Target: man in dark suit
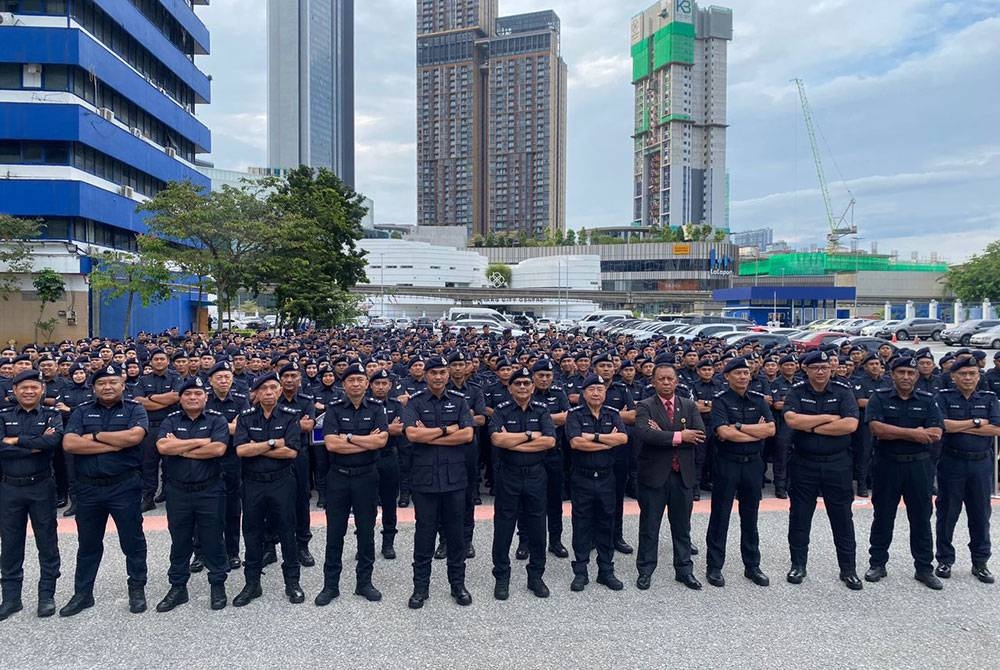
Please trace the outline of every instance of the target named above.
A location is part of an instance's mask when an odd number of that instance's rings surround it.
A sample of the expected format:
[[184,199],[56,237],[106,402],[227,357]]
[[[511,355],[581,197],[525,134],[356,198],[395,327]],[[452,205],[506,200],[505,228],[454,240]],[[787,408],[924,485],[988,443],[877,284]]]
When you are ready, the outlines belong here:
[[643,590],[650,588],[652,574],[657,564],[658,540],[665,507],[668,515],[672,538],[675,579],[692,589],[700,589],[702,585],[693,575],[692,548],[690,534],[693,494],[698,479],[695,462],[695,447],[705,442],[705,429],[703,421],[693,401],[678,397],[675,393],[678,381],[677,373],[671,365],[659,365],[654,371],[653,386],[657,394],[638,402],[634,432],[643,445],[638,459],[638,500],[640,508],[640,525],[637,561],[638,577],[636,586]]

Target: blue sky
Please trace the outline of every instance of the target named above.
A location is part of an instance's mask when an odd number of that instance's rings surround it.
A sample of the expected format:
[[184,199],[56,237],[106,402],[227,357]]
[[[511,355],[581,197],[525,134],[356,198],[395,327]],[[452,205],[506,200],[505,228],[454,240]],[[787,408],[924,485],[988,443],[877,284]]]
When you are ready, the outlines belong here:
[[[733,231],[772,226],[776,237],[800,246],[824,243],[825,216],[793,77],[804,78],[814,115],[824,137],[823,156],[835,211],[842,211],[853,194],[863,249],[877,241],[879,251],[928,256],[932,251],[947,260],[960,262],[1000,236],[1000,2],[993,0],[937,1],[803,0],[719,0],[734,11],[734,39],[729,46],[728,169],[731,181],[731,224]],[[563,56],[570,68],[567,226],[575,229],[627,224],[631,214],[632,108],[628,35],[630,18],[652,2],[623,0],[499,0],[502,15],[553,8],[563,21]],[[357,189],[373,198],[378,222],[412,222],[415,217],[415,0],[356,0]],[[215,0],[198,11],[212,32],[212,55],[199,59],[199,65],[213,76],[213,104],[198,111],[213,132],[215,166],[232,169],[264,164],[266,157],[266,54],[264,0]]]

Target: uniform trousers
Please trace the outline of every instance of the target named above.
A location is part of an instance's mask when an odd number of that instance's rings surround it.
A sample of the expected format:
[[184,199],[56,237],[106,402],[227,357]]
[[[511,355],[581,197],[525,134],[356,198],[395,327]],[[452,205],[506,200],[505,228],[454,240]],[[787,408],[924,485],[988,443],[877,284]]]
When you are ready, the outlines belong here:
[[729,525],[734,499],[739,501],[741,557],[746,568],[757,568],[760,564],[758,513],[765,466],[759,453],[747,457],[717,453],[713,466],[711,509],[706,542],[708,546],[707,570],[721,570],[724,566]]
[[900,500],[904,501],[909,524],[909,542],[916,572],[927,573],[932,571],[933,548],[931,524],[934,466],[928,452],[907,456],[896,456],[876,452],[872,464],[872,503],[874,511],[870,535],[870,565],[875,566],[885,566],[888,561],[897,510]]
[[524,466],[506,464],[500,461],[495,470],[494,534],[492,548],[493,574],[498,582],[509,582],[511,572],[510,549],[516,525],[520,526],[526,536],[529,552],[527,571],[529,580],[542,577],[546,563],[545,521],[546,497],[547,493],[545,464],[541,462],[536,464]]
[[27,525],[30,520],[39,559],[40,571],[38,586],[38,594],[54,595],[57,580],[60,575],[60,558],[58,547],[55,500],[56,496],[56,485],[52,477],[46,477],[40,481],[24,485],[18,485],[5,481],[0,483],[0,581],[4,601],[20,599],[24,574],[23,570]]
[[374,541],[374,528],[377,514],[378,478],[375,465],[349,468],[332,464],[327,476],[326,511],[327,526],[326,553],[324,565],[324,585],[338,587],[343,565],[343,552],[349,517],[353,511],[357,541],[356,582],[359,587],[371,584],[375,556]]
[[108,517],[112,518],[116,527],[120,546],[126,558],[126,569],[129,587],[143,587],[147,581],[147,546],[142,525],[141,502],[143,490],[139,471],[129,472],[125,479],[109,484],[91,484],[86,477],[78,476],[77,485],[77,511],[75,520],[78,532],[78,546],[74,593],[91,594],[104,551],[104,538]]
[[852,509],[853,497],[853,477],[851,456],[846,449],[840,453],[827,456],[812,456],[800,453],[793,453],[789,467],[791,478],[789,489],[790,508],[788,537],[792,564],[802,566],[807,565],[811,526],[818,498],[822,496],[831,527],[840,570],[856,571],[856,541]]

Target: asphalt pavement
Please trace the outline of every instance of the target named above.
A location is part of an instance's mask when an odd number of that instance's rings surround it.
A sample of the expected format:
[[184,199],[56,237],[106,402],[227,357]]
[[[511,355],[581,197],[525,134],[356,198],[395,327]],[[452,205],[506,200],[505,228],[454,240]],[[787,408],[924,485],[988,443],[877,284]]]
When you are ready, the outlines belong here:
[[[128,612],[123,558],[113,533],[109,533],[95,592],[96,606],[70,619],[37,619],[34,614],[37,558],[30,540],[26,565],[25,610],[0,624],[0,667],[13,669],[100,668],[442,668],[876,668],[881,669],[994,668],[1000,660],[1000,585],[982,585],[970,575],[963,516],[954,540],[960,557],[942,592],[933,592],[914,580],[904,512],[899,515],[887,579],[854,593],[839,583],[829,526],[821,507],[816,513],[807,581],[796,587],[783,580],[788,566],[786,501],[767,499],[760,517],[762,568],[771,576],[771,587],[760,588],[741,576],[737,514],[731,524],[725,587],[691,591],[674,581],[665,521],[659,566],[650,591],[637,591],[634,556],[616,555],[616,572],[627,584],[621,593],[593,583],[582,593],[570,592],[570,561],[549,556],[545,576],[553,595],[541,601],[525,589],[524,562],[515,561],[509,601],[492,600],[490,505],[477,508],[476,558],[469,561],[467,583],[475,602],[461,608],[449,598],[444,561],[434,561],[431,597],[422,610],[410,611],[405,604],[411,590],[412,510],[406,510],[396,544],[400,559],[376,561],[374,583],[384,594],[383,602],[371,603],[353,595],[353,571],[345,570],[340,597],[324,609],[311,604],[321,587],[325,534],[321,513],[314,514],[313,551],[321,565],[302,570],[306,604],[292,605],[284,598],[280,569],[272,565],[263,579],[264,596],[247,607],[210,611],[205,573],[191,577],[191,602],[163,615],[152,610],[167,589],[169,538],[160,514],[146,515],[149,550],[148,612],[136,616]],[[74,525],[61,522],[59,540],[64,563],[56,603],[63,606],[71,595],[76,542]],[[703,582],[708,502],[696,503],[692,534],[702,551],[695,559],[695,572]],[[859,548],[859,571],[866,569],[871,507],[859,498],[855,515]],[[635,503],[629,501],[625,535],[634,546],[638,529]],[[242,574],[233,573],[227,585],[231,599],[243,585]],[[353,555],[353,536],[349,536],[344,557]],[[564,541],[569,545],[571,523],[567,517]]]

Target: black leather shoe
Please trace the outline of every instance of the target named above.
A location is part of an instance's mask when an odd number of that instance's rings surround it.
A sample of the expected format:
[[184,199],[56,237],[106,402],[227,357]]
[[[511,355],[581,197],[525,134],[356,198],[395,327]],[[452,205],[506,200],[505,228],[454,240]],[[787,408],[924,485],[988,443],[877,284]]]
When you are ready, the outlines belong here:
[[213,610],[220,610],[226,608],[228,601],[228,597],[224,584],[211,584],[210,607]]
[[316,505],[318,509],[325,509],[326,507],[325,493],[319,492]]
[[573,579],[570,586],[571,591],[575,592],[579,592],[583,591],[589,582],[589,577],[585,574],[576,574]]
[[242,562],[239,556],[235,555],[228,558],[228,566],[229,570],[233,571],[238,570],[242,567]]
[[702,585],[693,574],[686,574],[684,575],[679,575],[675,577],[675,581],[680,582],[690,589],[695,590],[702,590]]
[[447,558],[447,544],[441,540],[438,545],[436,549],[434,554],[434,558],[439,560]]
[[528,590],[532,592],[537,598],[548,598],[550,594],[550,590],[541,578],[529,579],[527,585]]
[[192,559],[190,564],[189,569],[191,573],[199,573],[204,570],[204,563],[202,557],[195,555]]
[[365,598],[370,602],[379,602],[382,598],[382,593],[369,583],[364,585],[358,585],[354,593]]
[[464,585],[451,586],[451,596],[459,606],[467,606],[472,604],[472,596],[467,590]]
[[604,575],[599,575],[596,579],[596,583],[603,585],[614,591],[621,591],[624,587],[624,585],[612,572]]
[[627,543],[623,538],[617,538],[614,543],[614,548],[617,552],[628,555],[628,554],[632,554],[634,550],[632,546]]
[[869,490],[865,487],[861,487],[859,486],[857,490],[857,497],[868,498],[869,496]]
[[68,617],[73,616],[88,608],[93,607],[94,601],[92,594],[85,594],[75,593],[70,600],[59,612],[60,617]]
[[707,571],[706,576],[708,583],[716,587],[725,587],[725,580],[720,570],[713,569]]
[[776,498],[781,499],[788,499],[788,494],[786,489],[782,488],[777,488],[775,492]]
[[285,586],[285,593],[290,603],[295,604],[299,604],[304,602],[305,596],[298,580],[287,580]]
[[744,576],[759,586],[766,587],[770,584],[769,578],[761,571],[759,567],[755,567],[751,568],[746,568],[744,572]]
[[851,590],[863,590],[863,583],[854,570],[842,570],[839,576],[840,580]]
[[885,566],[871,566],[864,575],[864,580],[872,583],[876,583],[887,576],[887,572]]
[[64,518],[74,517],[76,513],[76,505],[74,500],[70,498],[69,506],[64,510],[63,515]]
[[259,580],[248,580],[242,590],[233,598],[233,606],[240,607],[247,605],[255,599],[261,597],[262,591]]
[[694,556],[699,555],[700,551],[698,547],[692,543],[691,546],[690,552],[692,556]]
[[159,504],[165,502],[165,489],[161,487],[153,498],[153,502]]
[[154,501],[152,494],[143,494],[141,501],[141,512],[144,513],[152,510],[156,508],[156,504]]
[[509,598],[509,583],[505,581],[497,581],[494,588],[494,597],[496,600],[505,601]]
[[146,611],[147,607],[147,603],[144,588],[142,586],[129,588],[129,611],[134,614],[138,614]]
[[805,565],[797,565],[793,564],[787,574],[785,579],[792,584],[801,584],[807,575],[807,571]]
[[398,507],[405,508],[409,507],[410,503],[410,495],[407,493],[401,493],[398,500]]
[[476,557],[476,551],[474,545],[470,543],[467,547],[466,554],[466,559],[471,559]]
[[518,560],[526,560],[529,556],[529,550],[527,544],[522,542],[518,544],[515,553],[515,558]]
[[428,591],[424,589],[415,589],[408,600],[408,607],[411,609],[419,609],[423,607],[424,603],[429,597]]
[[394,548],[394,543],[391,541],[383,541],[381,551],[382,557],[388,560],[393,560],[397,558],[397,555]]
[[188,589],[184,586],[172,586],[164,597],[156,606],[156,611],[161,613],[171,611],[176,607],[189,601]]
[[939,564],[935,571],[936,576],[942,579],[947,579],[951,577],[951,565],[943,563]]
[[701,500],[701,494],[700,490],[696,488],[693,492],[692,496],[692,500],[696,502]]
[[307,545],[301,545],[299,548],[299,562],[302,567],[313,567],[316,563],[315,558],[311,554]]
[[918,572],[913,576],[916,580],[922,583],[929,588],[933,590],[943,590],[943,584],[938,577],[937,577],[931,572]]
[[482,499],[480,495],[476,495],[474,499],[474,505],[478,506],[483,504],[482,503]]
[[972,575],[977,578],[981,582],[987,584],[991,584],[995,583],[995,578],[990,571],[985,563],[974,564],[972,571]]
[[37,616],[40,618],[47,618],[53,616],[56,611],[55,601],[53,595],[49,594],[39,594],[37,609]]
[[648,590],[651,586],[651,576],[649,575],[640,574],[637,579],[636,583],[636,587],[641,590]]
[[701,483],[700,486],[701,491],[710,492],[713,488],[712,484],[709,482],[707,483]]
[[552,554],[558,558],[566,558],[570,555],[567,549],[562,543],[557,541],[549,545],[548,551]]
[[57,498],[56,503],[56,508],[59,509],[64,508],[67,504],[68,501],[66,496],[62,496]]
[[265,550],[262,556],[262,564],[265,566],[276,563],[277,561],[277,553],[275,545],[269,544],[265,546]]
[[314,600],[314,604],[321,607],[329,604],[333,600],[339,597],[340,593],[339,587],[334,585],[329,586],[324,585],[323,589],[318,593]]
[[19,599],[5,599],[0,606],[0,621],[6,620],[9,617],[23,609],[22,601]]

